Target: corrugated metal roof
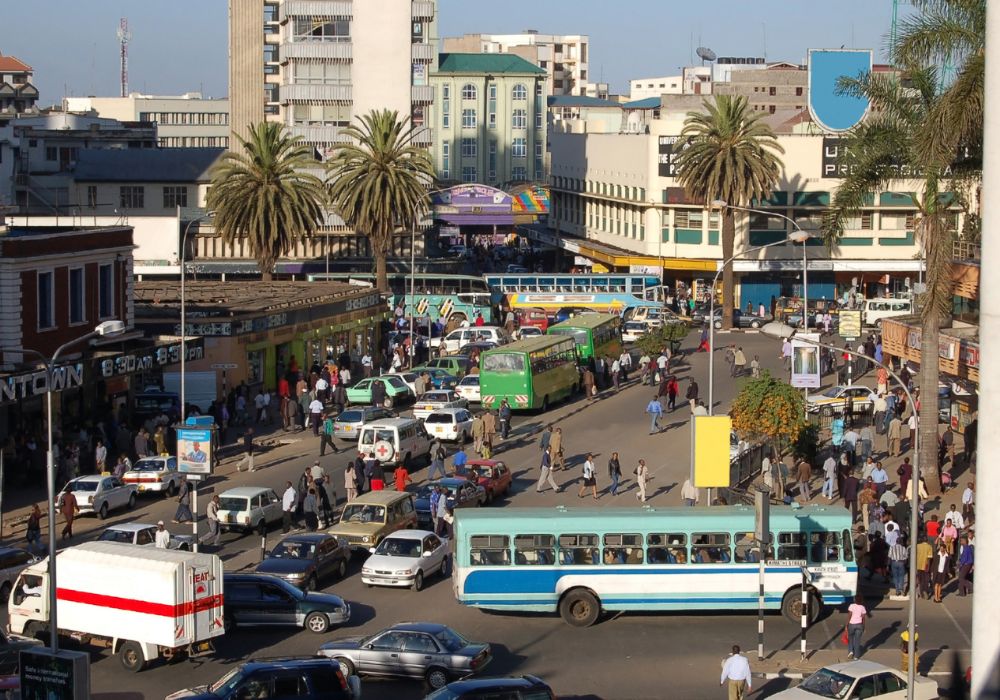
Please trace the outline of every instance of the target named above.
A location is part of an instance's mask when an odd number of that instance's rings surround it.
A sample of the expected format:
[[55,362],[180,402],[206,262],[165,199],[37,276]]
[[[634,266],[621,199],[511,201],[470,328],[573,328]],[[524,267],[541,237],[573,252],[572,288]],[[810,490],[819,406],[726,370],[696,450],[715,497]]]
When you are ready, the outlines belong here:
[[661,107],[661,97],[651,97],[644,99],[628,102],[621,106],[626,109],[653,109]]
[[595,97],[568,95],[554,95],[548,97],[548,106],[553,107],[599,107],[622,108],[620,103]]
[[439,57],[439,64],[438,73],[468,73],[472,74],[489,73],[537,74],[541,75],[547,73],[543,69],[514,54],[504,53],[441,53]]
[[81,149],[74,171],[74,179],[78,182],[209,182],[209,169],[226,150],[221,148],[170,148],[166,149]]

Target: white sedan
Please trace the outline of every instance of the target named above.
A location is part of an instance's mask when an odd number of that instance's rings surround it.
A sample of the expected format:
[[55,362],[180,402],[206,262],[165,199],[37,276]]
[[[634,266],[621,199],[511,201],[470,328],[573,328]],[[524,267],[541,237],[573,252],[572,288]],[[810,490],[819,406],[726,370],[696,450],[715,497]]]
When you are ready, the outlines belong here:
[[430,436],[443,440],[459,442],[463,444],[467,442],[471,433],[473,421],[473,416],[467,408],[445,408],[430,413],[424,420],[425,428]]
[[68,492],[72,492],[76,500],[80,514],[95,513],[102,519],[106,519],[110,510],[121,508],[131,509],[135,507],[137,486],[133,484],[124,484],[116,478],[110,476],[94,475],[89,475],[76,478],[68,482],[58,496],[57,501],[57,507],[61,507],[65,496]]
[[[776,700],[780,698],[788,700],[816,700],[820,698],[839,700],[853,700],[857,698],[875,698],[879,700],[902,700],[907,697],[907,675],[896,669],[873,662],[861,660],[831,665],[818,670],[797,686],[771,696]],[[913,696],[917,700],[931,700],[938,697],[938,687],[935,681],[917,676]]]
[[362,581],[369,586],[380,585],[399,587],[410,587],[417,592],[423,588],[425,578],[437,572],[443,577],[448,576],[448,541],[427,530],[400,530],[386,537],[377,547],[370,550],[371,555],[364,563],[361,574]]
[[414,405],[413,412],[414,417],[418,419],[423,420],[434,411],[447,408],[468,408],[468,400],[461,397],[453,391],[443,390],[435,390],[426,392],[417,399]]
[[148,492],[165,493],[168,497],[173,496],[180,488],[181,474],[177,469],[177,459],[173,456],[165,456],[164,455],[139,459],[130,470],[124,473],[121,480],[126,484],[135,484],[139,494]]
[[455,388],[457,394],[471,403],[479,403],[481,399],[479,376],[474,374],[463,377]]
[[649,327],[646,323],[639,321],[628,321],[623,325],[622,341],[628,343],[634,343],[649,332]]
[[807,398],[807,410],[811,413],[820,412],[826,415],[845,411],[849,400],[854,410],[865,409],[873,405],[877,395],[872,389],[866,386],[856,384],[851,386],[837,385],[831,387],[821,393],[810,394]]

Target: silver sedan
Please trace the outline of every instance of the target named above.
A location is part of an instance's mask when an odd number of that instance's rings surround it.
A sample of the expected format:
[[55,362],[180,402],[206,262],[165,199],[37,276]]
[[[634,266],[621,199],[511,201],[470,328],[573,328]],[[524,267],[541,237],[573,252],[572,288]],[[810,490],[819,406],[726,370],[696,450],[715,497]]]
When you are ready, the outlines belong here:
[[368,406],[356,406],[347,409],[340,413],[333,422],[334,436],[338,439],[357,442],[362,427],[367,423],[388,418],[395,417],[395,413],[382,407]]

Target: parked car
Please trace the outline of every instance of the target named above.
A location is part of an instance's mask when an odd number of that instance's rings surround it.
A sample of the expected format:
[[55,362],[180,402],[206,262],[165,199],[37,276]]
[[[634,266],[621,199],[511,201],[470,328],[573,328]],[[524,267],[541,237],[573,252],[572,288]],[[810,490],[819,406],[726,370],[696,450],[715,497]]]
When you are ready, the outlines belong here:
[[344,676],[340,664],[326,658],[306,657],[302,658],[277,658],[258,661],[252,660],[234,667],[214,683],[179,691],[166,696],[166,700],[246,700],[250,698],[284,698],[293,697],[305,700],[361,700],[360,679],[356,676]]
[[[880,700],[904,700],[907,696],[907,677],[905,672],[867,660],[858,660],[850,662],[830,665],[815,672],[797,686],[770,696],[770,698],[791,700],[796,699],[806,700],[820,698],[848,699],[873,698]],[[937,682],[917,675],[913,692],[914,700],[931,700],[939,697]]]
[[819,412],[828,415],[845,411],[849,400],[850,400],[855,410],[863,409],[872,406],[877,396],[873,390],[866,386],[856,384],[851,386],[835,385],[819,393],[807,395],[807,411],[811,413]]
[[339,439],[357,442],[362,428],[366,424],[383,419],[395,417],[393,412],[383,407],[369,406],[358,406],[347,408],[336,417],[333,423],[334,429],[334,436]]
[[522,340],[527,338],[536,337],[544,335],[544,331],[539,326],[526,326],[528,325],[519,327],[516,333],[519,340]]
[[416,386],[417,374],[411,371],[405,372],[390,372],[395,376],[400,377],[413,394],[416,395]]
[[414,406],[413,413],[414,417],[421,420],[425,419],[432,412],[447,408],[468,408],[468,401],[457,394],[456,392],[448,390],[436,390],[426,392],[419,399]]
[[454,353],[462,346],[468,343],[481,340],[495,342],[502,345],[511,341],[504,329],[496,326],[470,326],[456,329],[449,333],[443,338],[435,338],[431,340],[432,347],[443,347],[447,353]]
[[383,490],[365,493],[344,506],[339,522],[328,530],[329,534],[344,538],[352,549],[367,551],[381,542],[383,538],[397,531],[415,528],[417,520],[412,493]]
[[256,532],[261,535],[266,535],[269,526],[282,520],[281,501],[273,489],[262,487],[247,486],[234,488],[221,493],[218,514],[221,531],[238,530],[245,533]]
[[477,507],[484,505],[487,499],[484,487],[465,478],[455,477],[448,477],[423,484],[417,493],[415,503],[417,526],[426,529],[432,529],[433,525],[430,510],[430,497],[435,486],[443,487],[447,494],[448,504],[454,508]]
[[98,475],[87,475],[70,480],[64,487],[57,498],[57,507],[61,507],[65,493],[72,491],[76,499],[80,514],[95,513],[102,519],[106,519],[110,511],[125,508],[130,510],[135,507],[137,488],[136,484],[124,484],[115,477]]
[[457,442],[464,445],[468,441],[472,431],[473,416],[467,408],[444,408],[430,412],[424,419],[425,428],[430,435],[443,440]]
[[[768,315],[762,317],[755,314],[747,314],[738,309],[733,309],[733,327],[758,329],[772,320],[772,316]],[[714,317],[714,325],[717,330],[723,328],[722,309],[716,306]]]
[[452,682],[446,686],[425,696],[425,700],[491,700],[495,699],[512,700],[557,700],[554,691],[544,682],[535,676],[525,675],[519,677],[491,678],[468,678]]
[[421,678],[433,689],[443,688],[452,678],[465,677],[482,671],[492,660],[490,644],[470,642],[445,625],[426,622],[396,624],[370,636],[345,638],[326,643],[316,653],[337,660],[344,675]]
[[478,374],[472,374],[464,377],[455,388],[456,393],[470,403],[479,403],[481,399],[480,383]]
[[[140,523],[120,523],[112,526],[104,530],[98,538],[98,541],[108,541],[141,546],[155,547],[155,534],[157,530],[157,525]],[[179,535],[171,533],[168,549],[175,549],[189,552],[192,548],[193,537],[189,535]]]
[[623,324],[622,341],[628,343],[635,343],[649,332],[649,327],[645,322],[639,321],[628,321]]
[[473,364],[467,355],[459,354],[453,354],[431,359],[425,365],[426,367],[443,370],[449,374],[461,379],[471,370]]
[[372,387],[374,383],[380,383],[384,386],[386,399],[392,407],[411,402],[414,397],[413,393],[401,377],[391,374],[363,379],[345,390],[349,404],[372,405]]
[[161,455],[139,459],[133,464],[132,468],[123,474],[121,481],[126,484],[135,484],[138,494],[151,493],[164,493],[169,497],[173,496],[179,489],[182,474],[177,470],[177,459],[173,456],[165,456]]
[[503,461],[495,460],[469,460],[466,467],[474,472],[477,483],[485,489],[486,503],[490,503],[496,498],[508,494],[512,486],[512,473]]
[[346,538],[338,537],[325,533],[304,533],[285,536],[253,570],[257,573],[277,576],[306,591],[316,591],[320,582],[332,576],[342,580],[347,572],[347,564],[351,555],[351,550]]
[[370,549],[371,556],[364,563],[361,573],[362,582],[371,587],[377,585],[400,587],[410,587],[415,591],[420,591],[423,587],[425,579],[437,572],[443,577],[448,577],[449,549],[449,542],[426,530],[401,530],[383,539],[379,546]]
[[[446,390],[453,389],[459,383],[459,376],[450,373],[445,369],[437,367],[423,366],[414,369],[414,373],[428,375],[430,382],[428,389],[432,389]],[[417,396],[414,401],[420,402],[421,397]]]
[[21,571],[40,560],[38,557],[21,548],[13,547],[2,547],[0,551],[0,603],[6,603],[9,598],[13,585]]
[[226,573],[224,577],[224,625],[227,633],[238,627],[279,626],[292,626],[301,627],[317,634],[324,634],[333,626],[344,624],[350,619],[350,605],[340,597],[332,594],[303,591],[280,577],[262,574]]

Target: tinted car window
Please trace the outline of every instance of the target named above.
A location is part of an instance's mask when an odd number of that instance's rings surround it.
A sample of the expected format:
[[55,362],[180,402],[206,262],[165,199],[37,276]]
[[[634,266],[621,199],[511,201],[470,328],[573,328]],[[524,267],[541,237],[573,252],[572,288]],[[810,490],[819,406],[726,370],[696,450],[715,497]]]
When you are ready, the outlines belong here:
[[225,587],[224,594],[225,598],[231,601],[238,602],[247,602],[261,600],[259,587],[253,583],[236,583]]
[[289,698],[307,696],[310,692],[304,676],[299,672],[279,672],[274,679],[274,698]]

